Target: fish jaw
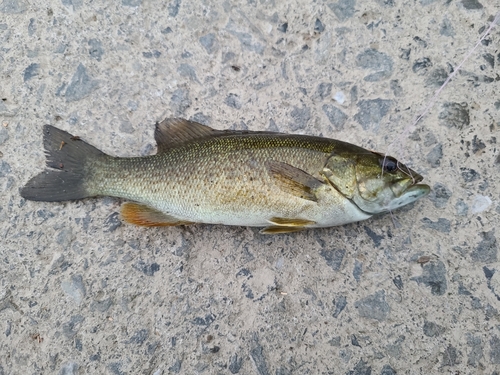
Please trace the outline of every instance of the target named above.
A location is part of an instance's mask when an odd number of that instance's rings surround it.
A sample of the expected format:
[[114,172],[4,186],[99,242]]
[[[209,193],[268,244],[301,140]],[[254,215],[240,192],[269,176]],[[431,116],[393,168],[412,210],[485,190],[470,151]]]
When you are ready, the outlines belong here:
[[389,204],[385,207],[385,211],[391,211],[414,202],[419,199],[429,194],[430,190],[429,186],[425,184],[414,184],[405,190],[400,196],[393,199],[389,202]]

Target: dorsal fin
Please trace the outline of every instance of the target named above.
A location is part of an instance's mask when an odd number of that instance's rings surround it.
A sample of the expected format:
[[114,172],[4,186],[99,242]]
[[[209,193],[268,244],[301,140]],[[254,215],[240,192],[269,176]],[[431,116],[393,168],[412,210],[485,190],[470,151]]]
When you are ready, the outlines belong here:
[[156,123],[155,132],[155,138],[157,145],[158,153],[164,152],[169,148],[193,140],[202,138],[216,134],[220,132],[210,127],[196,122],[178,118],[168,118],[159,123]]

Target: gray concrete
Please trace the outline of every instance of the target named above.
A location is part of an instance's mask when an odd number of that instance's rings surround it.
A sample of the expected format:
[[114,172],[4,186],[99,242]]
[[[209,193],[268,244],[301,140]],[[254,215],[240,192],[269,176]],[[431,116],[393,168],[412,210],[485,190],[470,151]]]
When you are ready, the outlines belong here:
[[[0,374],[397,374],[498,374],[500,370],[500,265],[498,257],[500,99],[499,94],[500,28],[494,29],[440,96],[431,111],[410,135],[400,135],[499,12],[497,0],[386,0],[280,1],[252,0],[237,2],[127,0],[103,2],[69,0],[42,2],[19,0],[2,0],[0,12]],[[120,200],[106,198],[64,203],[26,202],[19,195],[19,188],[44,167],[41,126],[47,123],[66,129],[115,156],[145,155],[154,152],[153,123],[168,116],[183,116],[219,128],[272,130],[334,137],[383,152],[395,141],[389,152],[422,173],[434,193],[408,208],[358,224],[273,237],[260,235],[256,229],[200,225],[189,227],[150,229],[121,224],[118,217]]]

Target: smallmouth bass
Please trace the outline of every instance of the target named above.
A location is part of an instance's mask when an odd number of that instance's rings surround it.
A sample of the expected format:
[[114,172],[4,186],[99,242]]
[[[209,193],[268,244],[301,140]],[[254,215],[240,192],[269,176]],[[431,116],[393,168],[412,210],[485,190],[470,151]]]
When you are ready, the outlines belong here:
[[268,132],[217,130],[198,123],[182,119],[168,119],[156,124],[155,135],[157,154],[143,157],[121,158],[109,156],[77,137],[50,125],[44,125],[44,144],[47,169],[31,179],[21,191],[21,196],[32,201],[64,201],[99,196],[111,196],[133,200],[122,205],[121,218],[128,223],[146,226],[167,226],[199,223],[265,227],[261,232],[269,234],[293,232],[307,228],[330,227],[367,219],[376,214],[390,211],[413,202],[429,193],[429,185],[419,184],[423,177],[393,158],[341,141],[319,137]]

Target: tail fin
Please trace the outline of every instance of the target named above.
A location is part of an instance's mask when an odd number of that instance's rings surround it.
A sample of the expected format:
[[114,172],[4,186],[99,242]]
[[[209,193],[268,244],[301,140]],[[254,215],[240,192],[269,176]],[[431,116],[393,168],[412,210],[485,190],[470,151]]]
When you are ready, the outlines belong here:
[[86,190],[86,178],[87,170],[86,165],[90,159],[94,159],[105,154],[96,148],[64,131],[55,127],[46,124],[43,129],[44,139],[44,147],[46,155],[46,163],[47,169],[30,180],[21,191],[21,196],[26,199],[36,201],[61,201],[79,199],[91,196],[93,195]]

